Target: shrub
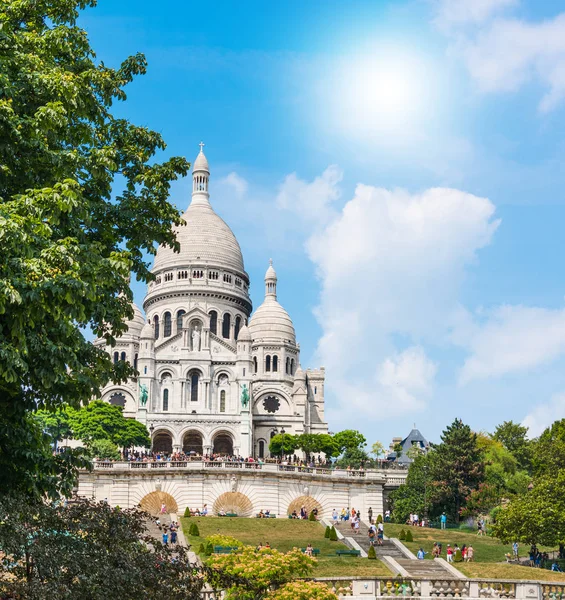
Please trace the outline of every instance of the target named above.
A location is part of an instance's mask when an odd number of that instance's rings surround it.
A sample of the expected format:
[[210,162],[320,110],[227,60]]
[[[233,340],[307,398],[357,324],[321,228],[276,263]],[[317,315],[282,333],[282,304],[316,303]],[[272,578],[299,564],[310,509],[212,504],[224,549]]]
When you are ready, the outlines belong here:
[[413,542],[413,539],[412,532],[409,530],[408,529],[405,535],[405,541],[408,542]]
[[186,507],[184,512],[184,516],[185,518],[189,518],[191,516],[190,512],[190,508],[188,507]]
[[198,550],[198,554],[203,555],[206,553],[206,548],[204,543],[201,543]]
[[206,546],[205,553],[206,556],[211,556],[213,553],[213,547],[212,543],[208,542]]
[[458,549],[455,553],[453,558],[454,562],[462,562],[463,559],[462,556],[461,550]]
[[330,538],[331,527],[329,526],[330,525],[326,526],[324,537],[328,539]]
[[267,600],[333,600],[339,598],[329,588],[327,584],[319,582],[305,581],[293,581],[284,585],[275,591],[272,591],[266,596]]
[[309,515],[309,521],[315,521],[317,520],[314,511],[311,511]]
[[403,528],[400,532],[398,540],[399,539],[401,541],[405,541],[406,539],[406,533]]
[[196,537],[199,537],[200,535],[199,530],[197,524],[193,522],[194,523],[191,523],[189,530],[189,535]]
[[330,541],[337,541],[338,539],[337,533],[334,526],[331,527],[331,528],[329,537]]
[[383,518],[381,514],[380,513],[377,517],[376,522],[377,524],[382,523],[383,523]]
[[372,544],[369,548],[368,553],[368,559],[376,559],[376,553],[375,548]]
[[233,537],[220,534],[215,534],[207,537],[205,542],[210,543],[214,546],[232,547],[236,547],[241,548],[244,544],[239,540]]

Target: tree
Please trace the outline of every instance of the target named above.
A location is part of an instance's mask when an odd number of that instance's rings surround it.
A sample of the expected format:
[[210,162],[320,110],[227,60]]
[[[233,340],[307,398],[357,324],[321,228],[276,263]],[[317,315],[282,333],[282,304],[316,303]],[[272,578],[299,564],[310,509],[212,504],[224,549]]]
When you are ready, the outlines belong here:
[[535,481],[532,489],[528,493],[514,498],[497,512],[496,522],[493,526],[493,534],[505,543],[517,541],[527,544],[541,544],[549,546],[555,546],[565,542],[565,498],[563,494],[565,483],[565,471],[559,471],[550,475],[545,475]]
[[336,461],[335,465],[339,468],[345,468],[349,467],[354,468],[368,468],[373,466],[372,461],[366,452],[360,448],[347,448],[340,458]]
[[543,432],[537,440],[532,443],[532,461],[534,474],[539,475],[554,473],[559,470],[565,469],[565,418],[555,422]]
[[441,437],[442,443],[433,447],[433,458],[431,462],[431,484],[428,491],[431,503],[437,506],[443,506],[446,512],[458,523],[460,516],[460,512],[464,505],[466,497],[483,481],[485,466],[483,460],[483,455],[477,443],[477,435],[458,418],[444,430]]
[[[212,574],[216,569],[224,575],[239,577],[238,583],[226,589],[226,600],[251,600],[263,598],[269,590],[280,587],[298,577],[304,577],[310,574],[316,564],[316,560],[302,552],[299,548],[295,548],[289,552],[283,553],[271,548],[264,548],[257,550],[249,545],[229,554],[214,555],[208,560],[208,564],[212,569]],[[211,576],[211,583],[215,590],[224,587]]]
[[89,445],[89,452],[93,458],[97,458],[101,460],[119,460],[121,456],[117,446],[111,441],[107,439],[103,439],[99,440],[92,440]]
[[286,434],[277,434],[270,439],[269,449],[271,456],[275,456],[288,455],[294,453],[298,446],[297,443],[297,436],[285,433]]
[[345,430],[334,434],[334,440],[340,453],[342,453],[348,450],[357,450],[363,448],[366,444],[366,439],[359,431],[353,430]]
[[396,443],[393,447],[393,451],[395,452],[396,456],[397,459],[401,457],[403,453],[404,449],[401,443]]
[[527,470],[531,467],[531,444],[527,437],[528,428],[520,425],[511,421],[506,421],[498,425],[493,435],[493,439],[501,443],[515,458],[518,464],[519,468]]
[[[76,23],[79,10],[95,4],[95,0],[45,0],[16,2],[0,0],[0,71],[2,93],[0,97],[0,168],[0,257],[0,468],[7,483],[14,480],[13,472],[20,471],[25,462],[10,444],[15,430],[31,424],[22,417],[28,411],[86,404],[109,380],[120,381],[135,373],[126,360],[113,363],[103,349],[92,345],[82,332],[89,329],[112,345],[133,315],[129,273],[146,282],[152,279],[145,256],[153,254],[158,243],[178,247],[171,225],[181,223],[179,211],[168,201],[170,182],[188,173],[189,163],[181,157],[157,162],[154,155],[166,148],[161,135],[110,113],[113,102],[126,100],[125,86],[147,69],[142,54],[127,58],[116,70],[96,61],[85,32]],[[37,487],[30,474],[25,481],[30,490]]]
[[315,453],[323,453],[328,457],[334,456],[340,453],[332,436],[328,434],[302,434],[297,436],[296,437],[296,448],[304,451],[308,455]]
[[421,515],[425,514],[425,508],[428,508],[427,512],[432,515],[436,512],[426,496],[430,465],[433,458],[433,453],[431,452],[427,455],[417,456],[409,466],[406,483],[400,486],[390,494],[390,499],[392,503],[392,515],[395,522],[400,523],[405,523],[411,513],[415,513]]
[[42,430],[51,437],[56,450],[58,443],[64,439],[72,439],[72,430],[70,424],[68,411],[65,409],[59,409],[53,412],[42,410],[38,411],[35,416]]
[[124,418],[122,407],[98,400],[92,402],[79,410],[72,410],[69,414],[70,425],[75,437],[82,440],[89,446],[93,440],[108,440],[117,446],[127,448],[134,446],[140,446],[149,447],[151,443],[150,437],[145,425],[134,419]]
[[104,600],[118,596],[124,600],[157,597],[166,589],[168,598],[199,599],[203,583],[201,574],[189,562],[187,549],[179,547],[172,549],[147,536],[145,514],[135,509],[124,510],[83,499],[77,500],[67,505],[29,501],[27,497],[4,497],[0,501],[0,543],[3,573],[11,576],[0,578],[0,597],[40,600],[88,598],[92,600]]
[[371,450],[371,454],[373,454],[377,460],[381,457],[380,456],[385,454],[385,448],[383,444],[379,441],[377,441],[372,445]]

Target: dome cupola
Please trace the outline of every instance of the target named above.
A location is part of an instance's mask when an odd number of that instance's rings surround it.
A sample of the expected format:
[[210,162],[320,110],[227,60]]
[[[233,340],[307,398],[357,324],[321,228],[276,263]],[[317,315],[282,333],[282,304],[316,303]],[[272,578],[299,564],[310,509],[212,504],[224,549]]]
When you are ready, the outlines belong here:
[[291,319],[286,310],[281,306],[277,300],[277,276],[271,260],[270,264],[265,276],[265,300],[253,314],[249,323],[249,328],[253,341],[269,341],[281,343],[288,342],[295,346],[296,342],[295,330]]

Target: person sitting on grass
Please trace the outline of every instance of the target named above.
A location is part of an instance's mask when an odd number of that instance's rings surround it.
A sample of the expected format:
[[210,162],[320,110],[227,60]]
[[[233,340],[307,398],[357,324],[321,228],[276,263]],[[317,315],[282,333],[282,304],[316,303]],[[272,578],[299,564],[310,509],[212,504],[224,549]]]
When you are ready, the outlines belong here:
[[420,560],[424,560],[427,553],[425,552],[424,551],[422,547],[420,547],[417,553],[417,559]]
[[562,572],[563,572],[559,565],[556,561],[554,561],[551,566],[551,571]]
[[270,511],[271,510],[267,509],[264,514],[265,519],[270,517]]
[[264,513],[262,509],[261,509],[258,515],[259,518],[263,518],[264,517]]

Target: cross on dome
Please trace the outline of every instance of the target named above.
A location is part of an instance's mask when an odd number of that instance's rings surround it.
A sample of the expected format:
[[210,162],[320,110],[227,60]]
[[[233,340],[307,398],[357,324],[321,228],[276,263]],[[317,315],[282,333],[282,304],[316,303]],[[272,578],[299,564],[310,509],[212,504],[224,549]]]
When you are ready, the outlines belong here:
[[205,145],[202,141],[199,143],[200,149],[200,153],[204,154],[203,153],[203,148]]

